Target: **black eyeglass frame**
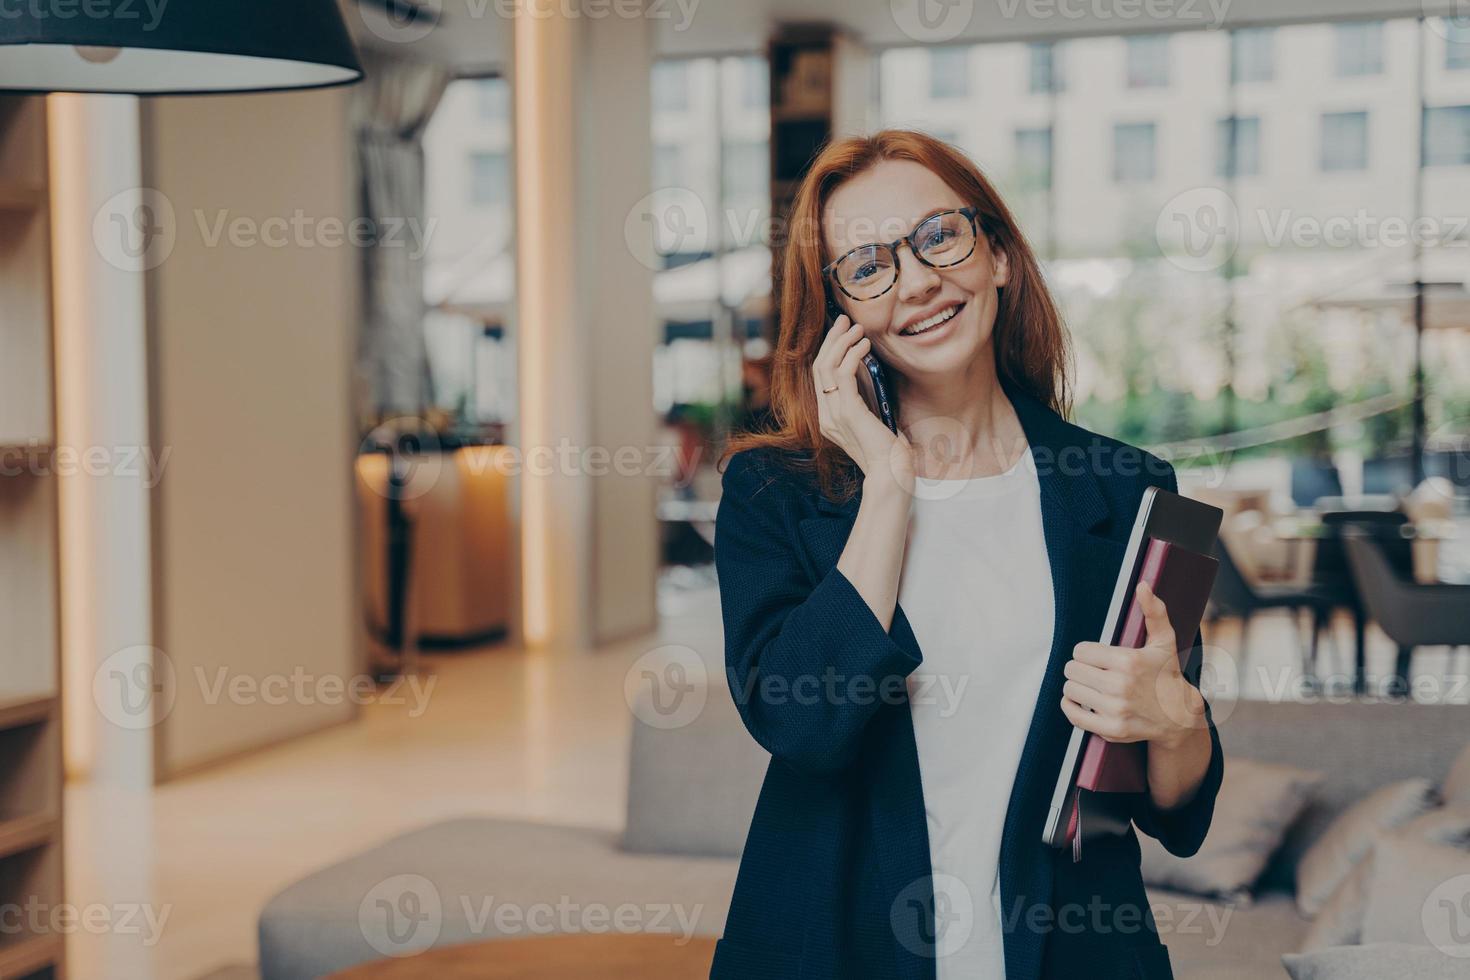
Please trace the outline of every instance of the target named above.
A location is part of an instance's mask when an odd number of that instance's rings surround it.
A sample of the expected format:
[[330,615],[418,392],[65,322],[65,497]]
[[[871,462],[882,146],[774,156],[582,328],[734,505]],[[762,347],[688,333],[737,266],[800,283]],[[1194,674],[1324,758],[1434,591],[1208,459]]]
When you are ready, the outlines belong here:
[[[870,243],[858,246],[844,253],[822,268],[821,272],[824,278],[841,290],[844,295],[857,302],[864,302],[879,298],[896,286],[900,269],[898,246],[907,243],[913,256],[929,268],[948,268],[963,262],[972,256],[984,229],[984,223],[978,218],[979,210],[975,205],[962,208],[944,210],[928,216],[917,224],[908,235],[887,243]],[[929,223],[950,214],[963,214],[969,219],[973,236],[971,248],[965,255],[951,262],[940,264],[927,261],[914,246],[913,237]],[[849,292],[835,276],[836,267],[848,257],[859,251],[874,248],[886,248],[892,257],[894,272],[893,281],[884,290],[870,297],[860,298]]]

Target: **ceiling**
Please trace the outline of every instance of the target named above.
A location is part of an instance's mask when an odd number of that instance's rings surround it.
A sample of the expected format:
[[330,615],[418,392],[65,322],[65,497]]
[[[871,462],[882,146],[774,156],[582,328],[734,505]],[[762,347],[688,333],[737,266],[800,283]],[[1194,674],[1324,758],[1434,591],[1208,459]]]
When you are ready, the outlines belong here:
[[[1051,39],[1102,34],[1136,33],[1316,21],[1454,14],[1456,0],[858,0],[644,0],[655,31],[658,54],[664,57],[762,51],[773,24],[794,21],[836,22],[874,46]],[[449,62],[466,73],[502,70],[508,65],[513,12],[524,10],[586,9],[590,15],[613,16],[637,0],[417,0],[439,16],[437,22],[395,23],[381,11],[390,0],[343,0],[358,43],[428,60]]]

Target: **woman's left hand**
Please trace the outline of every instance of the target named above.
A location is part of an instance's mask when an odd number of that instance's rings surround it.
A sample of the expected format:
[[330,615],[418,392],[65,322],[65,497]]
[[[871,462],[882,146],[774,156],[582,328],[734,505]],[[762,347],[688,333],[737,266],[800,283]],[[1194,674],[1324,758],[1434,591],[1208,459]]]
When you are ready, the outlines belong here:
[[1076,726],[1113,742],[1147,741],[1177,748],[1206,725],[1204,698],[1180,671],[1175,635],[1164,604],[1144,582],[1140,582],[1136,592],[1144,613],[1147,641],[1142,648],[1126,648],[1085,641],[1076,645],[1072,659],[1064,666],[1065,682],[1061,704],[1064,714]]

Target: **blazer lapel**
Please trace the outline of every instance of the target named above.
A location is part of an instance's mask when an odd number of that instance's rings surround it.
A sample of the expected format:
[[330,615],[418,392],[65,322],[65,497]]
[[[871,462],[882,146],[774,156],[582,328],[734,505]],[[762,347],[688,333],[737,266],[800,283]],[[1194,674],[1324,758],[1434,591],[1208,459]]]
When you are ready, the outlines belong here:
[[1054,592],[1054,633],[1047,666],[1009,800],[999,861],[1007,980],[1035,980],[1040,974],[1046,930],[1029,925],[1032,908],[1041,907],[1050,916],[1054,852],[1040,840],[1052,790],[1071,730],[1060,708],[1065,666],[1076,643],[1098,637],[1091,632],[1103,619],[1126,544],[1096,533],[1111,517],[1088,446],[1078,445],[1075,429],[1029,394],[1005,385],[1031,446],[1038,473],[1044,532]]

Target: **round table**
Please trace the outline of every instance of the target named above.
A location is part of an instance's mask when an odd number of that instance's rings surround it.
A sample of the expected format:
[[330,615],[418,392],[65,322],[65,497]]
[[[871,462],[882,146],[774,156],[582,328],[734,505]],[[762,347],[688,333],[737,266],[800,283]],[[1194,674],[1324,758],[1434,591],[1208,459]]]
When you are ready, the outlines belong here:
[[433,948],[417,955],[368,962],[331,975],[331,980],[554,980],[705,980],[708,976],[716,941],[711,938],[694,938],[678,946],[679,939],[669,934],[571,934],[473,943]]

